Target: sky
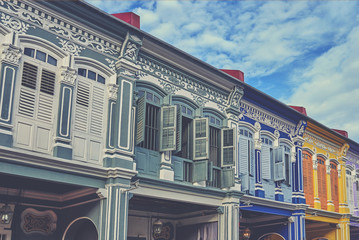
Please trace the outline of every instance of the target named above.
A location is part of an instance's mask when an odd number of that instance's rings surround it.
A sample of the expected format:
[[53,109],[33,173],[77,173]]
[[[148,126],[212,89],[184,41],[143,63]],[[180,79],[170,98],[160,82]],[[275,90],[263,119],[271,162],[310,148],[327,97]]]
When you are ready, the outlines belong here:
[[309,116],[330,128],[346,130],[350,138],[359,143],[359,1],[236,1],[201,0],[197,1],[183,0],[136,1],[114,0],[86,0],[91,4],[109,13],[127,12],[132,11],[141,17],[141,29],[170,44],[220,69],[232,69],[244,71],[245,82],[286,104],[305,107]]

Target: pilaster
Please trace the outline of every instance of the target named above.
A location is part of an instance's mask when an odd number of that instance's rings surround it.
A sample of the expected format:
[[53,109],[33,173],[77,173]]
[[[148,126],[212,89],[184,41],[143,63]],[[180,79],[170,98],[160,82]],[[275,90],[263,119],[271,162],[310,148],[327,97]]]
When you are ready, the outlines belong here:
[[239,197],[228,196],[223,200],[222,205],[217,209],[218,213],[218,236],[219,236],[218,240],[228,240],[239,239],[239,217],[240,213],[239,206]]
[[338,168],[338,174],[339,188],[338,186],[339,194],[339,212],[342,213],[346,214],[350,212],[348,205],[347,196],[346,172],[346,163],[347,159],[346,157],[349,147],[350,146],[346,143],[341,147],[340,152],[340,154],[338,158],[339,163]]
[[1,47],[1,57],[0,61],[1,65],[0,70],[0,145],[11,147],[13,144],[13,128],[12,115],[13,109],[14,95],[16,80],[16,76],[18,69],[20,60],[22,56],[22,49],[12,44],[3,43]]
[[[70,66],[62,66],[61,69],[60,88],[58,114],[56,135],[53,154],[57,157],[68,159],[72,159],[71,129],[73,100],[75,83],[77,76],[76,70]],[[70,55],[70,59],[74,57]]]
[[255,196],[264,198],[265,197],[265,193],[262,182],[261,180],[262,180],[261,154],[261,149],[262,145],[260,133],[261,127],[260,123],[256,122],[255,125],[254,141],[255,155]]
[[289,219],[291,239],[298,240],[306,239],[305,224],[305,210],[306,206],[304,205],[299,205],[298,209],[294,211],[292,215]]

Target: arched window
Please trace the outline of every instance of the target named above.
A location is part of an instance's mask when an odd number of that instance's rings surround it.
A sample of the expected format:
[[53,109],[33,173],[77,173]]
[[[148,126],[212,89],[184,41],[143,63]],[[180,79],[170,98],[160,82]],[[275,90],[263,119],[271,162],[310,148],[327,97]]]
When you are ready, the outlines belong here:
[[314,193],[313,186],[313,165],[312,156],[308,151],[304,150],[303,153],[303,184],[306,201],[306,204],[308,204],[312,207],[314,207],[314,196],[313,191]]
[[58,83],[58,69],[60,62],[65,56],[58,48],[42,40],[34,40],[29,37],[21,37],[20,42],[24,53],[20,67],[20,81],[17,87],[18,91],[16,99],[17,108],[15,111],[16,116],[15,123],[15,133],[14,146],[50,154],[52,150],[54,130],[56,121],[55,117],[57,113],[56,109],[59,89]]
[[269,180],[273,179],[274,164],[273,163],[273,140],[270,138],[266,136],[262,136],[261,138],[262,142],[261,154],[262,160],[262,175],[263,179]]
[[318,194],[321,204],[321,209],[326,210],[327,210],[327,190],[326,185],[327,187],[326,174],[326,169],[325,160],[322,156],[318,156],[317,158],[318,164],[317,172],[318,176]]
[[107,107],[106,92],[106,79],[108,75],[102,72],[100,68],[94,67],[94,63],[92,61],[83,59],[75,59],[75,66],[76,64],[78,74],[77,83],[75,90],[73,114],[74,118],[73,139],[73,155],[74,159],[96,163],[99,163],[100,159],[101,159],[104,146],[104,139],[106,128],[106,111]]

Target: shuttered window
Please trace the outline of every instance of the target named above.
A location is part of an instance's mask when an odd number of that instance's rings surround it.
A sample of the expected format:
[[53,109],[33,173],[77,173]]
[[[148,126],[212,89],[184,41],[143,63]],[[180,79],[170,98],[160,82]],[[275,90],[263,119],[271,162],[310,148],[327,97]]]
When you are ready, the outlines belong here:
[[274,157],[274,180],[276,181],[280,181],[285,180],[285,161],[284,146],[279,146],[279,147],[274,149],[273,151]]
[[[346,176],[347,194],[348,204],[351,212],[353,212],[354,208],[354,202],[353,187],[352,174],[350,170],[346,170]],[[336,168],[336,165],[334,163],[333,164]],[[334,169],[333,170],[334,172]]]
[[199,119],[194,119],[194,131],[193,136],[194,134],[194,155],[193,160],[209,159],[209,131],[208,118],[197,118]]
[[[74,123],[74,150],[74,158],[76,159],[98,163],[101,159],[103,148],[103,143],[105,128],[105,116],[106,90],[105,85],[101,83],[89,78],[87,73],[89,70],[82,68],[78,68],[78,75],[77,84],[75,92]],[[96,72],[94,76],[100,76]]]
[[221,130],[217,128],[210,126],[209,129],[209,161],[213,163],[213,166],[221,166]]
[[18,91],[17,114],[15,131],[14,146],[37,151],[49,154],[52,150],[54,122],[56,111],[55,112],[56,86],[57,60],[53,57],[49,60],[49,55],[47,53],[31,48],[25,48],[24,53],[21,76],[21,81],[18,87]]
[[171,151],[176,149],[176,120],[177,120],[176,116],[177,110],[176,111],[176,106],[165,106],[161,108],[161,135],[160,133],[161,139],[160,150],[163,151]]
[[255,169],[254,160],[255,162],[254,155],[254,148],[253,135],[250,131],[246,130],[248,129],[240,128],[239,133],[240,133],[238,146],[238,157],[239,155],[238,162],[239,160],[238,166],[238,170],[241,181],[242,192],[243,191],[247,191],[249,188],[249,176],[254,176]]
[[24,62],[23,67],[22,78],[21,83],[19,103],[19,108],[18,112],[20,115],[32,118],[35,120],[41,120],[50,123],[53,121],[53,111],[55,85],[56,75],[54,70],[49,70],[45,69],[42,65],[38,66],[32,63]]
[[313,185],[313,169],[312,156],[310,155],[305,151],[303,153],[303,184],[306,201],[306,203],[310,205],[312,207],[314,206],[314,202]]
[[262,140],[262,147],[261,151],[262,161],[262,175],[263,179],[267,179],[268,180],[272,179],[273,151],[272,144],[273,144],[272,140],[264,137],[260,140]]
[[234,128],[229,128],[231,129],[222,129],[222,148],[221,148],[223,153],[222,154],[222,167],[230,166],[234,166],[235,146],[235,135]]

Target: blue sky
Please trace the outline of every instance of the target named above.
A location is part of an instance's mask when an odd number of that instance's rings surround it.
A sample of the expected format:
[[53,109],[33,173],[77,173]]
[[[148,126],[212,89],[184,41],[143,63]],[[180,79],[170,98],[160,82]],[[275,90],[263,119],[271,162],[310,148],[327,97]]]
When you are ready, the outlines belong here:
[[288,104],[306,107],[309,116],[331,128],[347,130],[351,139],[359,142],[359,1],[203,1],[184,1],[162,1],[86,0],[91,4],[109,13],[127,12],[132,11],[141,16],[141,29],[218,68],[239,69],[245,73],[245,82]]

